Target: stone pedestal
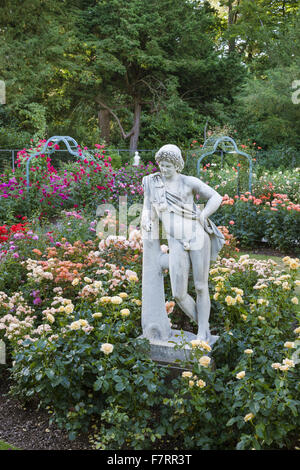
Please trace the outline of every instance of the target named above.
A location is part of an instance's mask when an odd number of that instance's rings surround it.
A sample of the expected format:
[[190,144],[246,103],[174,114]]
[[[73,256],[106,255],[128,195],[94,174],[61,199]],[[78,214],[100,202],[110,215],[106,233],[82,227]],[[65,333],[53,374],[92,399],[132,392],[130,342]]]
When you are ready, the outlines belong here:
[[[185,344],[179,348],[175,347],[183,343],[190,343],[190,341],[198,339],[196,335],[190,332],[177,330],[171,330],[171,336],[166,340],[155,338],[148,338],[150,343],[150,356],[152,360],[157,362],[163,365],[171,365],[178,366],[179,362],[177,361],[191,361],[191,354],[192,346],[189,344]],[[211,335],[211,338],[209,344],[211,347],[218,340],[218,336]],[[206,352],[206,356],[210,354]]]

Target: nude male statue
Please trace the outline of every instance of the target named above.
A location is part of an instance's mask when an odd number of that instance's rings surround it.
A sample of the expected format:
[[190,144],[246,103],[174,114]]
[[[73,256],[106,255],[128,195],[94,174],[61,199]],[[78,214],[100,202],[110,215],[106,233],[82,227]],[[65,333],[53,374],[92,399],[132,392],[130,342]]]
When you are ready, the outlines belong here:
[[[168,144],[162,147],[155,156],[160,172],[149,175],[143,178],[144,195],[144,203],[141,224],[145,239],[151,240],[157,238],[157,224],[160,219],[167,235],[169,249],[168,264],[172,293],[176,302],[186,315],[198,324],[197,338],[208,342],[212,341],[209,327],[210,305],[208,282],[210,263],[217,255],[224,243],[223,235],[209,218],[219,207],[223,198],[213,189],[196,177],[181,174],[184,164],[180,150],[177,146]],[[192,271],[196,295],[196,302],[188,292],[188,281],[190,268]],[[147,260],[151,264],[153,256],[158,256],[150,240],[145,247],[149,252]],[[156,331],[160,328],[160,323],[166,335],[170,334],[162,316],[156,318]],[[193,200],[196,195],[207,201],[204,209],[200,211]],[[149,312],[144,319],[145,331],[149,320]],[[153,276],[148,278],[145,267],[144,282],[148,279],[155,281]],[[150,287],[143,286],[143,291],[146,292]],[[157,295],[153,291],[153,296]]]

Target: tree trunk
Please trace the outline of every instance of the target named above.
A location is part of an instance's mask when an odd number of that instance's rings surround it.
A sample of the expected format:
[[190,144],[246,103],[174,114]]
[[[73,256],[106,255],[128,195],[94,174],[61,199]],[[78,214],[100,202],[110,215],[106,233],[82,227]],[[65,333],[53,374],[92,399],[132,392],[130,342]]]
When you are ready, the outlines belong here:
[[98,113],[98,120],[100,131],[101,138],[104,139],[106,144],[110,144],[110,114],[109,110],[105,109],[102,108]]
[[[232,0],[228,2],[228,27],[230,33],[231,27],[234,23],[233,1],[233,0]],[[229,38],[228,45],[229,49],[229,53],[230,53],[234,52],[235,48],[235,38]]]
[[[126,134],[124,130],[119,118],[111,108],[107,105],[98,97],[97,100],[100,106],[100,111],[98,115],[99,123],[100,126],[100,113],[103,111],[107,111],[108,115],[111,115],[116,121],[119,127],[122,136],[124,140],[130,139],[130,152],[135,152],[137,149],[138,141],[140,132],[141,110],[141,106],[140,99],[137,97],[134,98],[134,109],[133,126],[131,130]],[[101,113],[101,119],[103,115]]]
[[133,129],[132,127],[133,132],[131,136],[130,137],[130,152],[134,152],[137,150],[138,146],[138,142],[140,131],[141,111],[141,106],[140,102],[138,98],[135,99],[134,108],[134,114]]

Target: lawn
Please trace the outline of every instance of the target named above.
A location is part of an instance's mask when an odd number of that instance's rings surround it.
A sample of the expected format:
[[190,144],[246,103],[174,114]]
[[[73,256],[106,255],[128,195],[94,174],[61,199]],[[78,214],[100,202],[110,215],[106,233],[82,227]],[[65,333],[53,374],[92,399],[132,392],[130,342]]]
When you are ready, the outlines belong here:
[[0,441],[0,450],[21,450],[3,441]]

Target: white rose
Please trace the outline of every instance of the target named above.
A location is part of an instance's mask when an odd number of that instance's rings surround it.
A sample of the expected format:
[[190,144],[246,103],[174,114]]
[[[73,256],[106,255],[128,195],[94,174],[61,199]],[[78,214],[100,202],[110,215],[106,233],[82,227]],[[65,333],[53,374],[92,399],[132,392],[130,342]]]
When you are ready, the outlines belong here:
[[114,348],[114,346],[112,344],[108,343],[103,343],[101,347],[101,351],[105,354],[107,355],[111,353],[112,353],[112,352]]
[[199,363],[201,366],[208,367],[211,361],[211,358],[207,356],[203,356],[199,359]]

